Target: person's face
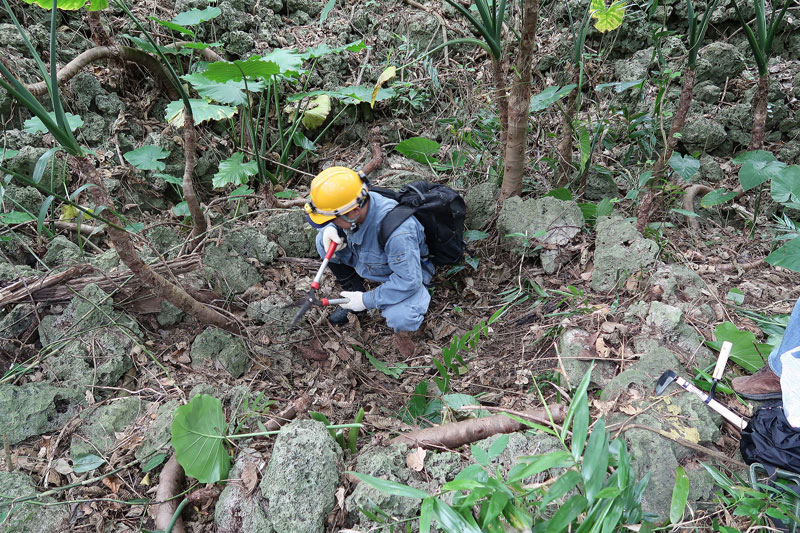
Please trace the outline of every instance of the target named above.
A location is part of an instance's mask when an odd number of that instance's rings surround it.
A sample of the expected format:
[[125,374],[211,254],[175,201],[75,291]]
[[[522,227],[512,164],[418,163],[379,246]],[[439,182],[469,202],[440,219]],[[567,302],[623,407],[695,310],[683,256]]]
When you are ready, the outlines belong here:
[[368,204],[362,207],[357,207],[345,213],[349,221],[341,216],[334,218],[333,223],[337,226],[348,231],[351,227],[351,221],[354,221],[359,224],[363,222],[366,217]]

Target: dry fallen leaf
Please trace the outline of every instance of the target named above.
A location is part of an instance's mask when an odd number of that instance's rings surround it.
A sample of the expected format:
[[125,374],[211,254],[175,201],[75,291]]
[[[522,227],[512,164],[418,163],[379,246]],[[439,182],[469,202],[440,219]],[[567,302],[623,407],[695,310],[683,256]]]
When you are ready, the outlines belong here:
[[346,492],[344,487],[339,487],[336,492],[336,497],[337,503],[340,509],[345,509],[345,500]]
[[145,474],[145,475],[141,481],[140,484],[145,486],[149,486],[150,484],[150,474],[149,472]]
[[71,474],[73,471],[72,467],[69,464],[67,460],[63,458],[59,458],[53,462],[52,468],[60,474],[65,475]]
[[110,476],[106,477],[101,480],[104,485],[110,489],[112,493],[116,495],[121,487],[122,487],[123,483],[121,479],[115,475]]
[[605,416],[614,410],[616,404],[616,400],[606,401],[601,401],[596,399],[592,399],[592,404],[599,412],[600,416]]
[[639,414],[643,412],[642,410],[638,408],[631,405],[623,405],[619,407],[620,411],[631,416],[634,416]]
[[242,477],[242,482],[248,493],[252,493],[258,484],[258,470],[255,464],[251,463],[247,463],[243,469],[241,477]]
[[598,335],[595,344],[595,348],[598,358],[605,358],[609,357],[611,350],[605,343],[603,337]]
[[424,466],[424,461],[426,454],[426,450],[419,447],[414,451],[410,452],[406,457],[406,462],[408,467],[415,471],[419,472],[423,470]]

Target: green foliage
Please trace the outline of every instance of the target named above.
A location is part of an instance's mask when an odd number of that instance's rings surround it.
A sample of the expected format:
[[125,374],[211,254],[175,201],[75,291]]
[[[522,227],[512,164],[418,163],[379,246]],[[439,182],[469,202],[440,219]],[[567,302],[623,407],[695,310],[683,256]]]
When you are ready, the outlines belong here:
[[677,524],[682,519],[688,498],[690,486],[688,477],[683,467],[678,466],[676,470],[676,480],[674,485],[670,507],[669,516],[670,523]]
[[[420,500],[419,531],[430,531],[433,524],[446,533],[470,531],[496,533],[512,530],[546,532],[597,532],[618,531],[624,526],[646,525],[653,517],[644,513],[641,508],[641,500],[649,475],[637,481],[632,477],[631,460],[623,439],[611,440],[602,418],[597,421],[587,439],[589,424],[588,389],[591,370],[584,377],[574,393],[565,422],[560,432],[541,426],[536,427],[558,438],[564,448],[547,454],[521,458],[505,477],[490,463],[506,448],[508,436],[499,436],[487,450],[472,444],[472,457],[477,463],[464,469],[451,481],[442,486],[441,493],[433,495],[402,484],[353,472],[362,481],[386,493]],[[551,483],[528,484],[524,482],[531,477],[556,468],[565,470]],[[688,491],[680,479],[675,492],[677,505]],[[452,492],[452,503],[448,505],[441,496]]]
[[697,159],[689,155],[683,156],[674,151],[668,162],[669,166],[685,181],[689,181],[700,169],[700,161]]
[[[68,10],[77,10],[85,7],[90,11],[96,11],[106,9],[108,6],[108,0],[57,0],[56,4],[59,9]],[[53,6],[53,0],[23,0],[28,4],[35,4],[47,10],[51,10]]]
[[215,188],[220,188],[230,184],[240,185],[248,183],[250,177],[257,174],[258,170],[256,162],[243,162],[244,154],[240,152],[236,152],[229,158],[220,162],[219,169],[213,178],[212,183]]
[[[724,516],[736,517],[747,522],[749,531],[760,529],[772,528],[773,524],[770,519],[777,519],[790,526],[794,530],[800,523],[800,519],[797,515],[797,495],[779,481],[776,486],[759,483],[755,478],[755,474],[751,470],[751,479],[749,484],[736,473],[727,473],[704,463],[700,463],[712,477],[718,489],[715,493],[716,500],[725,510]],[[740,533],[738,528],[720,524],[715,518],[714,523],[715,530],[727,533]]]
[[[24,121],[23,127],[26,132],[34,134],[48,132],[48,128],[43,121],[43,120],[35,116]],[[83,119],[79,116],[68,113],[65,113],[65,115],[69,129],[73,132],[84,124]],[[56,119],[54,111],[47,114],[54,122]]]
[[76,474],[79,473],[89,472],[98,468],[106,462],[103,458],[93,454],[80,454],[73,458],[73,470]]
[[575,84],[570,84],[563,87],[555,86],[548,87],[538,94],[532,96],[529,107],[529,112],[534,112],[543,111],[573,91],[578,86]]
[[768,65],[771,54],[774,38],[792,0],[785,0],[781,9],[773,1],[772,3],[769,17],[767,13],[765,0],[753,0],[754,13],[755,31],[749,26],[749,21],[742,12],[739,6],[739,0],[733,0],[733,5],[759,70],[759,76],[768,76]]
[[345,428],[339,428],[331,427],[330,421],[323,413],[317,412],[309,412],[309,415],[312,419],[322,423],[329,427],[329,432],[331,436],[340,446],[344,450],[348,450],[351,454],[355,454],[357,450],[357,438],[360,424],[365,414],[363,407],[360,407],[354,419],[353,427]]
[[[212,104],[204,99],[190,99],[191,110],[195,124],[200,124],[207,121],[216,121],[228,119],[232,117],[236,114],[236,109],[232,107]],[[169,102],[165,110],[165,120],[177,128],[182,127],[184,123],[185,115],[185,106],[182,100]]]
[[182,466],[187,475],[195,478],[202,483],[212,483],[227,478],[231,459],[225,448],[224,432],[226,427],[225,419],[220,400],[209,395],[201,394],[196,396],[187,404],[179,407],[176,411],[172,426],[172,443],[178,463]]
[[190,26],[200,24],[218,17],[222,13],[219,7],[209,7],[204,9],[192,9],[188,11],[177,14],[172,20],[172,23],[182,26]]
[[595,28],[602,33],[603,32],[610,31],[618,28],[622,23],[625,12],[626,0],[619,0],[613,1],[607,8],[603,0],[591,0],[591,17],[596,19]]
[[126,153],[122,155],[131,165],[140,170],[148,170],[161,171],[167,167],[164,162],[160,160],[169,156],[171,152],[155,145],[146,145]]
[[708,341],[707,343],[714,351],[720,351],[723,341],[730,341],[733,345],[730,356],[730,360],[740,365],[746,370],[750,372],[755,372],[763,366],[766,355],[773,349],[773,345],[757,343],[755,336],[752,332],[746,331],[741,331],[733,324],[727,321],[720,324],[715,328],[714,335],[716,341]]
[[473,0],[471,5],[478,13],[478,18],[473,14],[472,10],[455,0],[446,0],[449,4],[462,14],[472,25],[476,31],[485,41],[489,48],[490,52],[495,59],[500,59],[502,52],[502,46],[501,37],[506,8],[506,0],[500,0],[499,2],[492,0],[491,3],[486,0]]
[[712,191],[704,195],[700,203],[701,207],[708,208],[723,204],[735,198],[738,193],[734,191],[729,191],[723,187]]
[[429,164],[433,162],[437,162],[433,156],[440,150],[440,143],[430,139],[422,137],[413,137],[402,141],[395,146],[395,150],[408,158],[423,164]]

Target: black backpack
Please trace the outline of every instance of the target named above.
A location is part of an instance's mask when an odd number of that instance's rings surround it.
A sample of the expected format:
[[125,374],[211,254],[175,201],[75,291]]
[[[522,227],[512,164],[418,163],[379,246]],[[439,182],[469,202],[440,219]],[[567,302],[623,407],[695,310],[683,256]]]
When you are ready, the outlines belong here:
[[370,186],[369,190],[399,202],[382,220],[379,232],[379,244],[383,249],[390,235],[408,218],[413,215],[423,226],[429,251],[429,260],[436,265],[449,265],[459,262],[463,256],[465,244],[462,238],[466,214],[466,205],[464,199],[452,188],[439,184],[423,181],[419,181],[408,184],[397,190],[374,186]]

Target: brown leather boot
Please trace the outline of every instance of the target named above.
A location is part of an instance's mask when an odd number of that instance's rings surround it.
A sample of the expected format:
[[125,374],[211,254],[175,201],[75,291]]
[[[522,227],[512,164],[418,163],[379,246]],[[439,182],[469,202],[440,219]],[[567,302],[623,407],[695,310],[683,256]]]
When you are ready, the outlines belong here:
[[395,348],[400,355],[405,358],[412,357],[416,351],[416,344],[412,337],[412,332],[404,331],[394,333],[394,344]]
[[732,386],[736,393],[744,398],[754,400],[762,400],[779,399],[782,397],[781,390],[780,379],[771,369],[767,363],[761,369],[751,376],[739,377],[732,380]]

